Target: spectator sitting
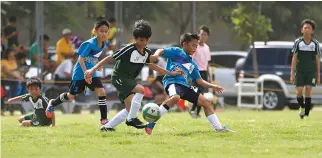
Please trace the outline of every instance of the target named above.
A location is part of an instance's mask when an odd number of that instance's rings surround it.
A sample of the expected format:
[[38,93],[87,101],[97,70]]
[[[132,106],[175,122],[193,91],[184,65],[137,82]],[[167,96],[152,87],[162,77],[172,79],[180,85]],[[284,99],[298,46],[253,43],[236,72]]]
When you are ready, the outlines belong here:
[[8,41],[8,48],[15,48],[19,45],[18,41],[18,37],[19,33],[17,32],[16,25],[16,18],[17,17],[13,16],[9,18],[9,21],[7,25],[4,29],[3,32],[4,30],[4,35],[5,37]]
[[[78,54],[75,53],[73,57],[69,59],[65,59],[57,68],[54,74],[55,78],[54,77],[55,81],[70,81],[72,77],[73,64],[74,66],[78,59]],[[69,82],[68,83],[69,85]]]
[[[29,51],[29,58],[31,61],[31,65],[34,66],[38,66],[38,62],[39,58],[38,60],[40,53],[38,51],[38,45],[37,40],[30,46]],[[49,40],[49,36],[45,34],[44,34],[43,38],[43,42],[42,42],[44,50],[44,59],[47,59],[48,57],[48,52],[47,48]]]
[[56,64],[58,65],[65,59],[74,55],[74,48],[73,50],[71,39],[70,41],[71,35],[72,33],[70,29],[64,29],[62,33],[63,35],[63,37],[59,40],[57,41],[56,46],[57,59]]
[[13,97],[17,95],[18,86],[20,85],[20,81],[23,81],[24,79],[24,78],[17,69],[18,67],[15,57],[15,53],[12,49],[8,49],[6,50],[5,51],[4,57],[1,61],[1,66],[2,70],[1,73],[1,77],[2,85],[4,85],[10,87],[10,90],[6,92],[8,97]]
[[[49,60],[48,51],[48,43],[50,39],[48,35],[44,34],[43,37],[42,41],[43,53],[43,58],[42,62],[45,72],[44,76],[47,73],[53,73],[55,71],[56,67],[56,63]],[[37,67],[39,63],[38,64],[40,52],[38,52],[38,46],[37,39],[31,46],[29,50],[29,58],[31,61],[31,66],[35,66]]]

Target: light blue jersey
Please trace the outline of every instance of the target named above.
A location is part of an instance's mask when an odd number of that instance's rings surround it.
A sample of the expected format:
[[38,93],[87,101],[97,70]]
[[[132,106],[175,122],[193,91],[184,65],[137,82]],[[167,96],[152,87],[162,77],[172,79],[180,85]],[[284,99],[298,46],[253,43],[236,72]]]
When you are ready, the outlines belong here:
[[164,48],[164,52],[163,57],[168,59],[166,67],[167,72],[168,71],[183,70],[185,73],[185,75],[172,76],[166,75],[163,79],[163,84],[165,88],[169,85],[172,84],[179,84],[185,86],[189,88],[188,80],[195,80],[201,78],[198,67],[196,63],[183,49],[176,47],[172,47],[168,48]]
[[[98,61],[99,56],[101,55],[104,49],[104,48],[108,46],[107,43],[103,42],[103,47],[101,48],[98,47],[98,42],[96,37],[94,37],[82,43],[77,53],[80,55],[78,56],[84,57],[84,62],[87,70],[93,68],[96,64]],[[84,78],[84,73],[78,60],[73,69],[72,78],[72,80],[83,80]],[[100,73],[96,71],[93,75],[93,78],[97,77],[101,77]]]

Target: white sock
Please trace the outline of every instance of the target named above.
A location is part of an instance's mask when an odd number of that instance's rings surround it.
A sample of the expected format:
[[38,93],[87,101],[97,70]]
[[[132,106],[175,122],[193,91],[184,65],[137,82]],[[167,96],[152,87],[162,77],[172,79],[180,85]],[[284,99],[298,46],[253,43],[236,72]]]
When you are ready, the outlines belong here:
[[125,121],[125,120],[128,115],[128,111],[125,109],[122,110],[111,120],[105,125],[104,126],[108,128],[113,128],[124,121]]
[[207,118],[211,124],[212,124],[215,129],[222,129],[223,128],[220,122],[219,121],[219,120],[215,113],[213,114],[212,114],[208,116],[207,117]]
[[129,110],[128,118],[126,119],[130,120],[137,117],[137,114],[141,106],[141,103],[144,96],[144,94],[138,93],[136,93],[133,97],[131,103],[130,112]]
[[169,111],[163,106],[161,106],[159,107],[160,113],[161,117],[162,116]]

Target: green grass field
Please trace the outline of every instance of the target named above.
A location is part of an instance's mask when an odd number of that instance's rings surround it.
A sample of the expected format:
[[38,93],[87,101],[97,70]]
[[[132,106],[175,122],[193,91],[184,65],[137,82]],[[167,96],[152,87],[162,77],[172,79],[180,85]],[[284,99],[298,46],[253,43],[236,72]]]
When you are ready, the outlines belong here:
[[[138,130],[127,126],[123,123],[116,128],[116,132],[112,133],[111,132],[105,133],[100,132],[98,124],[99,112],[97,111],[95,115],[86,114],[76,115],[57,115],[57,127],[29,128],[22,128],[18,127],[17,116],[6,116],[1,118],[2,125],[1,132],[1,144],[2,150],[1,157],[6,158],[33,157],[60,157],[73,158],[90,157],[94,158],[105,157],[111,158],[118,157],[126,158],[129,157],[134,158],[173,157],[177,158],[216,157],[216,158],[243,157],[247,158],[254,157],[258,158],[263,157],[280,157],[284,158],[293,157],[310,157],[315,158],[322,157],[322,111],[317,110],[312,112],[310,118],[305,120],[300,120],[296,111],[266,111],[238,110],[232,109],[218,115],[221,121],[237,132],[235,133],[215,133],[205,117],[196,120],[191,118],[188,113],[170,113],[164,116],[159,122],[152,135],[148,135],[142,130]],[[109,115],[114,116],[115,112]]]

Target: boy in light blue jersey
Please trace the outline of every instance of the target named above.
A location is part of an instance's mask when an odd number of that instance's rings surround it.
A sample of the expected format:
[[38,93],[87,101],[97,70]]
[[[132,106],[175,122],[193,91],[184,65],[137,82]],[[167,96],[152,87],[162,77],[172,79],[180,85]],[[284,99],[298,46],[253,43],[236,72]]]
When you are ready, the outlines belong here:
[[98,61],[98,59],[108,45],[105,41],[108,35],[109,27],[109,23],[104,20],[100,20],[94,25],[96,36],[82,43],[78,50],[79,58],[73,69],[72,80],[70,86],[69,92],[65,92],[60,95],[56,99],[50,100],[46,112],[47,117],[50,118],[53,112],[55,107],[60,104],[69,100],[73,100],[75,96],[81,93],[85,90],[85,87],[87,87],[91,90],[97,92],[98,98],[98,103],[101,115],[100,123],[103,125],[108,122],[107,115],[106,95],[105,90],[101,81],[99,72],[95,72],[92,77],[85,77],[84,73],[85,71],[94,67]]
[[[189,102],[200,105],[204,108],[205,115],[216,131],[222,131],[233,132],[225,126],[222,126],[217,117],[211,104],[199,91],[195,90],[189,86],[188,81],[190,80],[194,80],[200,85],[206,88],[210,88],[221,93],[225,90],[223,87],[209,83],[201,78],[198,67],[194,60],[192,59],[191,55],[193,55],[198,45],[199,36],[196,34],[187,33],[180,36],[180,43],[183,48],[173,47],[161,49],[158,49],[155,54],[157,55],[161,55],[168,60],[166,68],[167,71],[181,70],[185,72],[185,75],[173,76],[166,75],[163,79],[163,83],[166,91],[170,98],[163,102],[160,109],[161,116],[168,112],[171,106],[175,105],[180,99],[188,100]],[[154,122],[149,124],[148,124],[145,130],[150,135],[156,123]]]

